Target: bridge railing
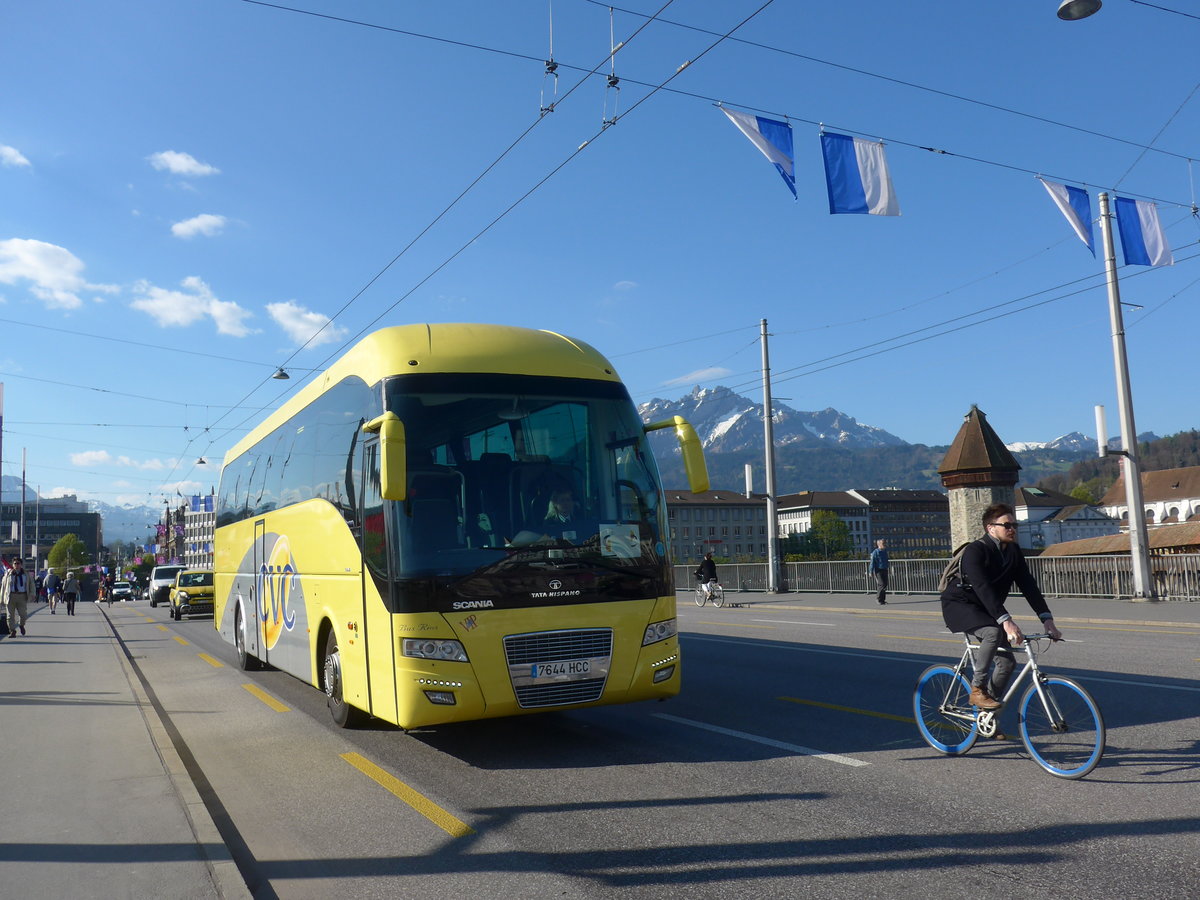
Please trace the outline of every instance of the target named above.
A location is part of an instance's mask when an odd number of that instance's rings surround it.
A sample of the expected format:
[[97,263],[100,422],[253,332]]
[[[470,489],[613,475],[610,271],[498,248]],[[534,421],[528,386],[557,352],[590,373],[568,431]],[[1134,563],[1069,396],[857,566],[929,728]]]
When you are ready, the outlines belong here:
[[[1050,597],[1091,597],[1119,599],[1133,597],[1133,578],[1131,560],[1127,555],[1064,557],[1028,557],[1029,566],[1045,594]],[[868,576],[866,560],[839,561],[788,562],[783,564],[781,590],[791,592],[852,593],[872,590],[875,582]],[[1200,554],[1177,554],[1151,557],[1151,569],[1156,595],[1160,600],[1200,601]],[[899,594],[934,594],[948,558],[936,559],[891,559],[889,571],[889,592]],[[767,563],[730,563],[719,566],[720,581],[730,590],[767,591]],[[675,565],[676,588],[689,590],[694,584],[695,565]]]

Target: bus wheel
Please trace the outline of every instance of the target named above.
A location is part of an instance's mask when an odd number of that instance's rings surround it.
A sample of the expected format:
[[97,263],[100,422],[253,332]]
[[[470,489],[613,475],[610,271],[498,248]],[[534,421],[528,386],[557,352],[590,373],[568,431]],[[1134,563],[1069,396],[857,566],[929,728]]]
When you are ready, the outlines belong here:
[[245,625],[240,604],[236,609],[235,616],[234,635],[237,658],[239,668],[244,671],[251,671],[261,669],[261,662],[249,653],[246,640]]
[[346,702],[343,695],[343,678],[341,657],[335,634],[331,628],[328,634],[326,643],[323,670],[323,685],[327,698],[327,703],[334,723],[343,728],[357,727],[366,717],[362,712]]

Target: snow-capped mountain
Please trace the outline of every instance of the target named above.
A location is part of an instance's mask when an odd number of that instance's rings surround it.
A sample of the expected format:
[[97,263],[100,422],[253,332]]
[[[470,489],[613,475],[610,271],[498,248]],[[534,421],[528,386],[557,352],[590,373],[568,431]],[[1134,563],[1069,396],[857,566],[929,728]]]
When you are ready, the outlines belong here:
[[[739,395],[723,385],[707,389],[697,388],[679,400],[654,399],[638,407],[644,422],[652,422],[678,415],[687,419],[695,428],[706,451],[726,452],[762,448],[764,444],[762,405]],[[861,448],[908,445],[906,441],[880,428],[860,423],[851,416],[832,408],[814,412],[802,412],[776,401],[773,434],[777,446],[798,445]],[[656,433],[669,436],[669,431]]]
[[[1005,445],[1012,452],[1021,452],[1046,449],[1055,450],[1064,452],[1095,453],[1097,449],[1097,443],[1095,439],[1076,431],[1066,434],[1047,442],[1017,442]],[[1158,440],[1158,436],[1151,432],[1145,432],[1138,435],[1138,442],[1148,442]],[[1113,437],[1108,439],[1108,448],[1113,449],[1119,449],[1121,444],[1120,437]]]

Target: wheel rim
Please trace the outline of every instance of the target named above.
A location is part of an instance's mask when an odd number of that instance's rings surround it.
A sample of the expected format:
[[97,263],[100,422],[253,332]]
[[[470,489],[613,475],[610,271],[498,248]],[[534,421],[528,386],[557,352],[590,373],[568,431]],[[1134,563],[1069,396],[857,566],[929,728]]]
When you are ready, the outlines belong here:
[[1047,678],[1042,689],[1049,692],[1062,718],[1051,722],[1035,686],[1031,686],[1022,698],[1020,709],[1020,731],[1023,742],[1034,760],[1045,770],[1055,776],[1070,779],[1080,778],[1095,769],[1103,753],[1105,738],[1104,724],[1098,708],[1088,694],[1079,686],[1063,678]]
[[[921,736],[931,747],[944,753],[954,755],[965,753],[973,746],[978,736],[978,725],[967,702],[970,686],[963,677],[947,666],[936,666],[925,671],[919,680],[914,693],[914,713]],[[949,692],[949,705],[958,711],[958,716],[942,712],[941,707]]]
[[324,664],[324,673],[325,691],[330,705],[340,705],[342,696],[341,687],[340,654],[336,647],[332,651],[327,653]]

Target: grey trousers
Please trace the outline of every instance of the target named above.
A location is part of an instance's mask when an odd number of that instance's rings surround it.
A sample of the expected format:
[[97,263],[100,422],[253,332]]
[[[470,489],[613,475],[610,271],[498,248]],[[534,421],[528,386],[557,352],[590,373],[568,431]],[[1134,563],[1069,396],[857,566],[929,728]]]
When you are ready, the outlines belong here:
[[[972,683],[973,688],[986,688],[991,696],[998,699],[1007,687],[1015,666],[1015,659],[1005,631],[1001,626],[984,626],[966,632],[978,640],[980,645],[976,655],[976,668]],[[995,663],[989,686],[989,672]]]

